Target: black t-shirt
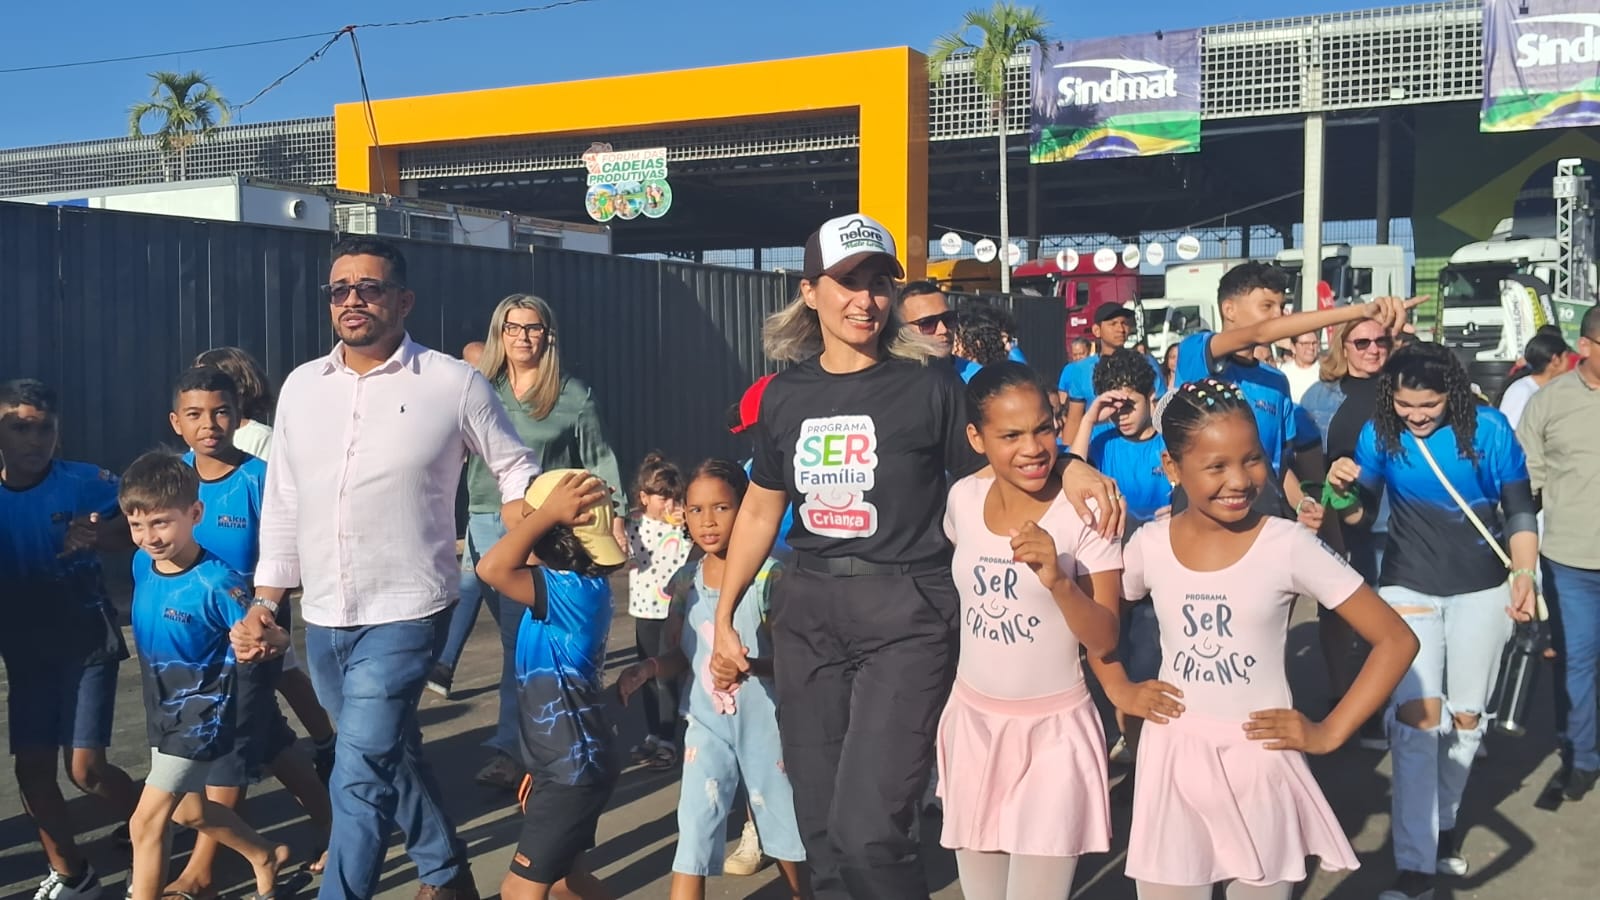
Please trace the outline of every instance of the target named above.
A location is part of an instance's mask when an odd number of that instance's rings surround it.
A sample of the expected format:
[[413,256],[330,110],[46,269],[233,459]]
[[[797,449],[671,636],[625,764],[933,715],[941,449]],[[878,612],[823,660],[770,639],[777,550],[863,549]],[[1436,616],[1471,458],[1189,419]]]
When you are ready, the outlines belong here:
[[752,482],[766,489],[786,491],[794,508],[794,524],[786,540],[796,549],[825,557],[851,556],[882,564],[907,563],[932,557],[949,550],[942,529],[948,483],[980,469],[986,462],[971,449],[964,432],[967,421],[964,386],[949,366],[894,359],[853,374],[830,374],[813,358],[778,374],[764,393],[755,434]]
[[1329,423],[1326,459],[1330,462],[1342,458],[1353,458],[1358,439],[1363,428],[1372,419],[1376,409],[1376,400],[1379,381],[1377,377],[1359,378],[1347,375],[1340,380],[1340,388],[1345,398]]

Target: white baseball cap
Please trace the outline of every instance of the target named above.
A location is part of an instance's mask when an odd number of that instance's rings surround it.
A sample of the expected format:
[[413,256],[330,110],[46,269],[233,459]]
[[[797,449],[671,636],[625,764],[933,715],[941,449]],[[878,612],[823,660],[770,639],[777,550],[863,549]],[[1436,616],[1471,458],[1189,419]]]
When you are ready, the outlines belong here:
[[824,274],[837,278],[851,271],[867,259],[876,256],[886,256],[893,264],[895,278],[903,278],[905,273],[897,257],[895,242],[888,229],[874,219],[863,214],[856,213],[829,219],[807,239],[804,252],[802,277],[812,281]]

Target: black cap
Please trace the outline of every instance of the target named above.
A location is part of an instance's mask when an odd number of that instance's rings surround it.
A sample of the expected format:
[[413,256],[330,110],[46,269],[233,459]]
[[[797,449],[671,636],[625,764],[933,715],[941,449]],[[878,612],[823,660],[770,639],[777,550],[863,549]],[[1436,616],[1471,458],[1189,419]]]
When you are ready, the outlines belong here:
[[1121,304],[1107,304],[1098,308],[1093,318],[1093,323],[1097,325],[1114,318],[1125,317],[1131,320],[1135,318],[1134,311]]

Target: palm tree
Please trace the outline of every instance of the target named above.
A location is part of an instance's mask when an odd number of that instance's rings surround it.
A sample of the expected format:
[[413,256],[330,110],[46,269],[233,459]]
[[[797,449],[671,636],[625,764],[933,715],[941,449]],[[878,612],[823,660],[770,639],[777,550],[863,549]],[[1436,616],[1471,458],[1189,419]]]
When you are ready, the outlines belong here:
[[[230,108],[227,102],[199,70],[181,74],[169,71],[157,71],[148,75],[152,80],[151,99],[134,104],[129,111],[129,134],[134,137],[155,136],[159,138],[164,153],[177,155],[179,181],[186,177],[185,155],[188,148],[215,128],[226,123],[230,117]],[[153,114],[160,117],[159,126],[150,132],[144,129],[144,120]]]
[[1011,268],[1008,255],[1010,242],[1006,119],[1007,100],[1007,71],[1011,57],[1027,43],[1039,44],[1042,53],[1048,39],[1049,22],[1038,9],[1003,0],[997,0],[990,10],[975,9],[967,12],[959,29],[936,39],[928,56],[929,79],[936,85],[943,81],[945,63],[959,55],[971,55],[974,82],[992,104],[998,135],[1000,159],[999,193],[1000,199],[1000,263],[1002,292],[1009,292]]

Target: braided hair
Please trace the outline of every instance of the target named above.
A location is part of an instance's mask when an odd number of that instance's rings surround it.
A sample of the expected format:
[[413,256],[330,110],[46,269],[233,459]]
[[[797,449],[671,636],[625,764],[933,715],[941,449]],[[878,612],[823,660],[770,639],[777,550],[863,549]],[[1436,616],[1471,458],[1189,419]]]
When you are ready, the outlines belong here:
[[1398,389],[1425,390],[1439,392],[1447,397],[1444,423],[1453,426],[1460,458],[1477,462],[1477,454],[1474,448],[1478,401],[1466,372],[1451,349],[1432,342],[1416,342],[1396,350],[1383,367],[1378,386],[1373,425],[1381,449],[1389,455],[1404,459],[1405,453],[1399,438],[1406,426],[1395,409],[1395,394]]
[[1255,421],[1248,401],[1237,386],[1210,377],[1200,380],[1186,383],[1166,395],[1158,405],[1155,417],[1168,453],[1176,460],[1180,460],[1191,441],[1192,436],[1213,416],[1242,413],[1254,429]]

